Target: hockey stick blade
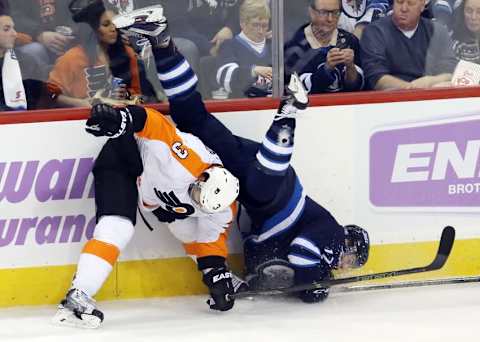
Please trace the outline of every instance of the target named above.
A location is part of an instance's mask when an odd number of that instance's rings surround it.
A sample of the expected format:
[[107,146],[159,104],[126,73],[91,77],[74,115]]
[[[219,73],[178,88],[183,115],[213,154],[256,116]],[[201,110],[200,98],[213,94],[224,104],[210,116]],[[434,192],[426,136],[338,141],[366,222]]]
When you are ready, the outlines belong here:
[[430,264],[425,266],[399,270],[369,274],[350,277],[337,279],[324,280],[307,284],[301,284],[286,288],[274,289],[270,290],[250,291],[241,292],[230,296],[234,298],[239,298],[263,295],[277,295],[328,287],[344,284],[387,278],[410,274],[433,271],[443,267],[449,256],[453,246],[455,238],[455,229],[450,226],[446,226],[442,232],[437,253],[434,259]]

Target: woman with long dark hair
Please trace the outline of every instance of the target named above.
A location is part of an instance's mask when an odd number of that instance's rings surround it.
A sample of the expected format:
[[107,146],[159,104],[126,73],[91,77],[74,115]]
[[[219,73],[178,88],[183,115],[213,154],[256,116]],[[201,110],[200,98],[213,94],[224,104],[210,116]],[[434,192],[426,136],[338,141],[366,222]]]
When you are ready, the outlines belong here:
[[454,26],[452,38],[454,42],[453,46],[456,56],[460,59],[475,63],[480,64],[480,46],[479,42],[480,34],[480,0],[466,0],[455,10],[454,22]]
[[127,99],[132,96],[141,94],[140,85],[140,79],[137,59],[133,49],[123,43],[121,37],[112,20],[114,12],[105,7],[102,0],[90,1],[90,4],[78,11],[71,6],[74,21],[80,23],[79,36],[79,44],[75,46],[58,59],[49,77],[49,90],[59,106],[75,107],[90,106],[92,98],[100,91],[102,95],[122,100]]

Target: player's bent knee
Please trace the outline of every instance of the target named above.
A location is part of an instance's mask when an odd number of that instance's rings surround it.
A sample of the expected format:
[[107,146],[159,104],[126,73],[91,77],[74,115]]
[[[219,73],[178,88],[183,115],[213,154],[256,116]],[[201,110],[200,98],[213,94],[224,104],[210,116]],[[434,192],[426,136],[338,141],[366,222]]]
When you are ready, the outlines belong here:
[[93,237],[94,239],[105,242],[111,244],[115,246],[121,251],[124,249],[131,239],[133,235],[134,231],[134,227],[131,221],[125,217],[117,216],[102,216],[96,226]]

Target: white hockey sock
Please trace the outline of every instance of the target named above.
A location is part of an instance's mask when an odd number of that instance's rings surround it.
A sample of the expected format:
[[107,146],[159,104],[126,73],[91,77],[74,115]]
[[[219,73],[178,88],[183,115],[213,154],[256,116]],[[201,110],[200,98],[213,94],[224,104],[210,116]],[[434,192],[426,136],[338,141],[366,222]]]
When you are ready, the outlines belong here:
[[112,269],[112,265],[105,260],[95,255],[86,253],[82,253],[79,260],[75,277],[71,286],[80,290],[92,297],[95,296],[108,277]]
[[132,222],[128,219],[118,216],[103,216],[97,224],[94,234],[93,239],[87,242],[84,247],[80,256],[76,274],[73,283],[73,287],[78,289],[93,297],[99,290],[108,277],[121,252],[126,246],[133,236],[134,230]]

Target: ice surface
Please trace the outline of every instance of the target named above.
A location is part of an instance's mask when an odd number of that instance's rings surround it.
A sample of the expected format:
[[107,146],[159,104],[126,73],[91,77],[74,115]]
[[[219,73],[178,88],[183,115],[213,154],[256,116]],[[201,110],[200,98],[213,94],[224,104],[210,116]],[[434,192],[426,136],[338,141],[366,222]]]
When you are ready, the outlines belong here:
[[278,341],[307,342],[314,338],[316,342],[335,342],[339,341],[360,342],[366,341],[399,342],[442,342],[479,341],[479,331],[480,305],[479,284],[462,284],[351,293],[332,293],[326,302],[319,304],[304,304],[293,298],[261,298],[238,300],[232,311],[224,313],[211,312],[205,303],[206,297],[202,296],[124,301],[100,302],[99,307],[104,311],[106,319],[102,327],[96,331],[54,326],[49,321],[55,310],[54,306],[4,309],[0,310],[0,342],[46,341],[92,342],[96,341],[119,342],[153,341],[164,342],[198,341],[203,342],[255,342]]

